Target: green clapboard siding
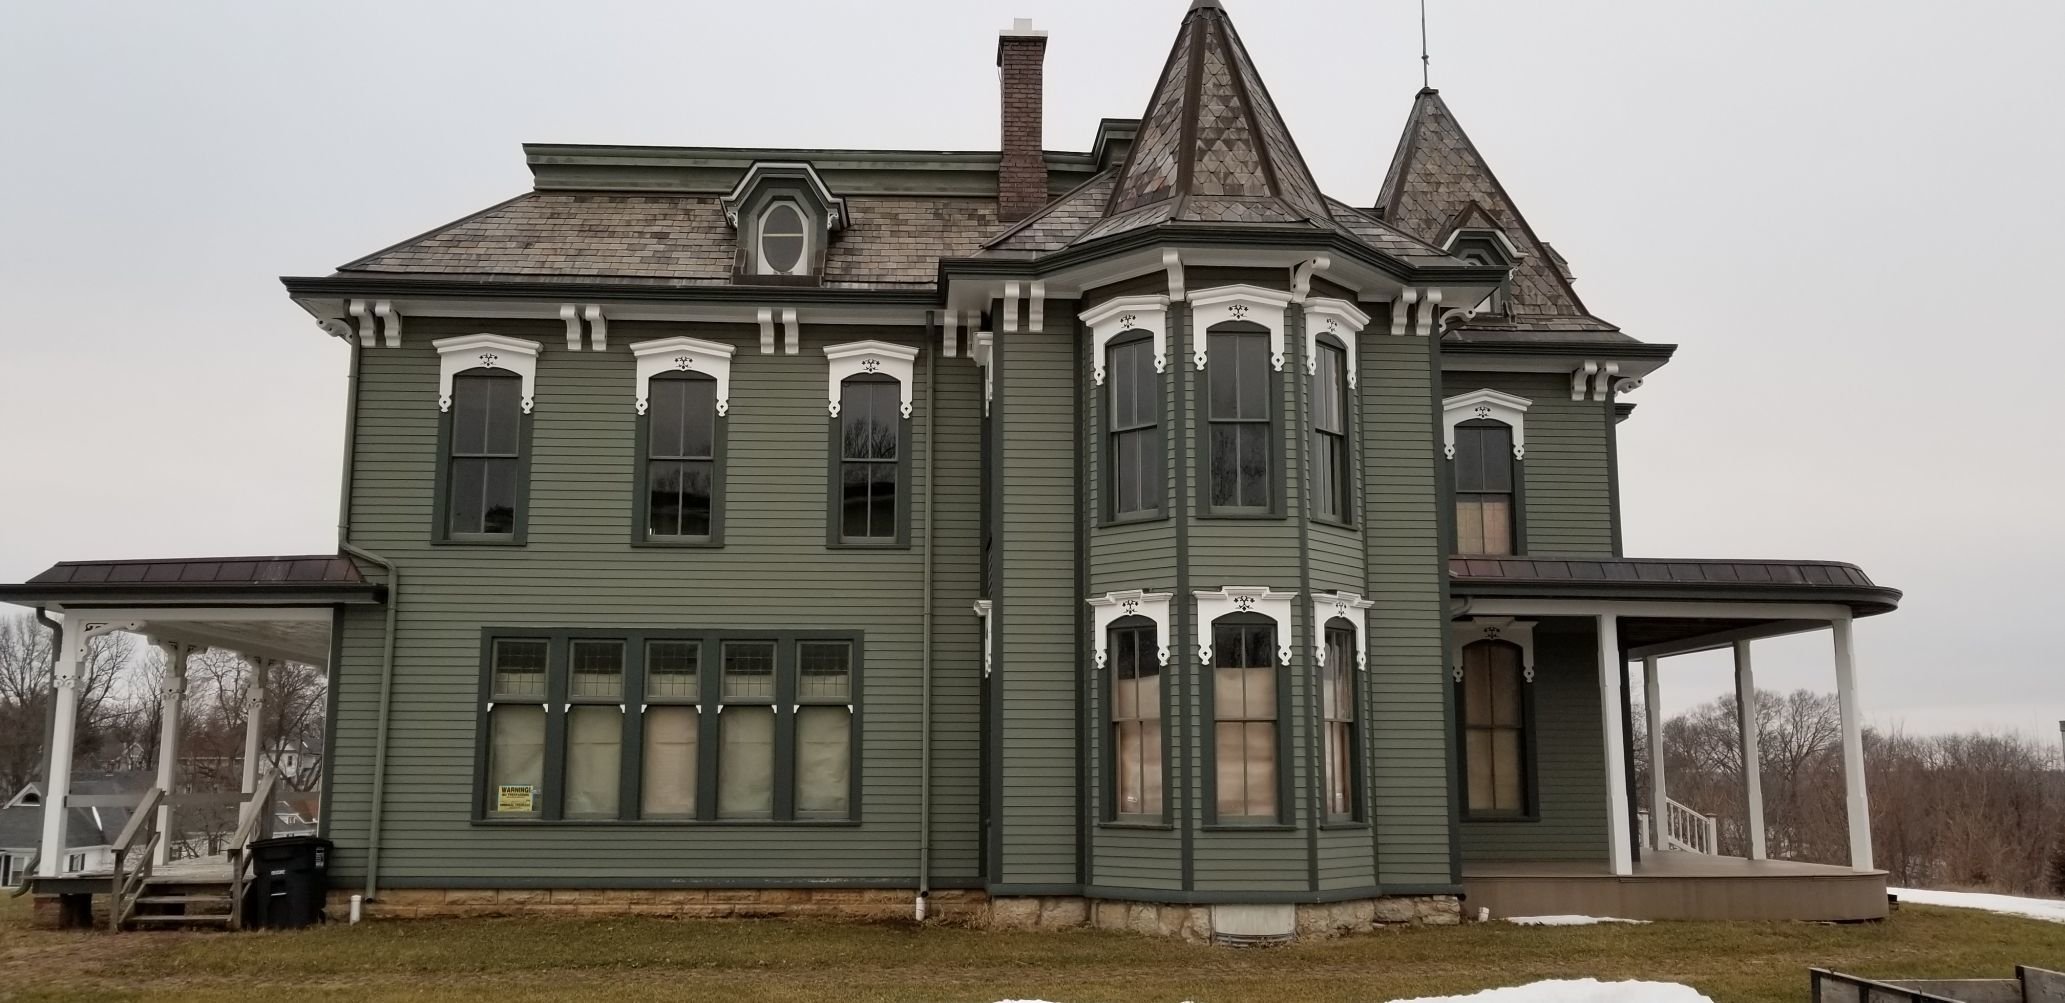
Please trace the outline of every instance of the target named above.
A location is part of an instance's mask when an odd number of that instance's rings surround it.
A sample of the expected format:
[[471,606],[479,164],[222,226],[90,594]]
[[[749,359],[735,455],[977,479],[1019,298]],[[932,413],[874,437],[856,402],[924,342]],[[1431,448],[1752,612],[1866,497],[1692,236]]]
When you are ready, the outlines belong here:
[[[923,345],[910,430],[913,481],[922,480],[925,412],[938,409],[933,716],[934,881],[977,881],[980,637],[969,608],[978,591],[980,371],[965,360],[939,360],[919,328],[804,328],[801,355],[762,355],[752,327],[616,322],[608,351],[568,351],[558,323],[412,319],[403,346],[363,351],[351,518],[353,541],[398,563],[402,569],[381,869],[382,881],[457,886],[480,882],[916,881],[922,549],[872,551],[826,548],[826,344],[875,338]],[[480,635],[485,626],[589,628],[805,628],[850,630],[865,637],[861,700],[863,820],[858,826],[565,824],[473,825]],[[482,330],[540,341],[526,547],[431,546],[439,362],[429,340]],[[634,377],[629,342],[678,334],[733,343],[725,545],[719,549],[632,548]],[[369,824],[382,617],[378,609],[353,609],[343,622],[329,824],[338,879],[362,877]],[[936,399],[923,386],[930,362],[941,362]]]
[[1547,860],[1603,861],[1607,854],[1607,814],[1601,713],[1594,629],[1585,620],[1544,620],[1536,633],[1536,677],[1533,683],[1535,764],[1533,773],[1540,821],[1463,822],[1461,833],[1464,861]]
[[1486,387],[1521,396],[1532,402],[1525,417],[1524,499],[1525,550],[1530,554],[1612,556],[1614,552],[1609,424],[1610,404],[1591,400],[1571,401],[1567,374],[1450,372],[1446,374],[1448,396]]

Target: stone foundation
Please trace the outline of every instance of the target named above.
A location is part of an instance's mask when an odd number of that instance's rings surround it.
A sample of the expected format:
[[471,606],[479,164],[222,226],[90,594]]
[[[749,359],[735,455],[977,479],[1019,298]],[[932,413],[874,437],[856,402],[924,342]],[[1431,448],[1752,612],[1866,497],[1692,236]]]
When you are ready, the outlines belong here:
[[[1063,896],[995,898],[988,901],[981,915],[982,926],[994,929],[1060,929],[1082,927],[1178,938],[1194,942],[1210,942],[1215,934],[1213,906],[1087,899]],[[1455,895],[1402,896],[1295,905],[1291,932],[1297,939],[1326,939],[1402,925],[1445,926],[1461,923],[1461,900]]]
[[[908,920],[913,917],[914,889],[748,889],[716,888],[708,889],[389,889],[379,892],[379,900],[364,903],[365,918],[443,918],[536,915],[649,916],[687,918],[826,917],[853,920]],[[935,890],[928,898],[928,919],[970,923],[980,920],[987,898],[981,891]],[[334,922],[348,920],[352,889],[332,889],[327,896],[328,917]]]

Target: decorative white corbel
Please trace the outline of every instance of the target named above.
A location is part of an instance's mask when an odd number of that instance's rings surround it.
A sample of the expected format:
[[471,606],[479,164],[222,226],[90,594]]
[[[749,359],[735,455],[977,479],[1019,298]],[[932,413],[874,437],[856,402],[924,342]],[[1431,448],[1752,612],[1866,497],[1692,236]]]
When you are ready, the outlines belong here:
[[1179,252],[1172,249],[1165,249],[1162,253],[1162,263],[1167,274],[1168,288],[1168,298],[1170,302],[1182,302],[1185,298],[1185,277],[1184,266]]
[[388,348],[397,348],[401,346],[402,330],[402,313],[395,308],[390,300],[383,299],[375,302],[373,312],[380,319],[384,343]]
[[824,350],[828,360],[828,407],[830,416],[836,418],[840,413],[841,385],[845,379],[862,374],[882,374],[894,378],[899,386],[901,398],[901,413],[904,418],[912,417],[914,361],[919,352],[918,348],[877,341],[863,341],[826,346]]
[[352,329],[350,324],[341,318],[322,318],[317,320],[318,327],[327,335],[343,340],[349,341],[352,335]]
[[781,312],[781,320],[784,331],[785,343],[785,354],[795,355],[800,353],[800,331],[797,312],[794,308],[783,308]]
[[1312,278],[1316,272],[1325,271],[1330,265],[1330,258],[1325,255],[1318,255],[1294,265],[1291,275],[1291,302],[1295,304],[1303,304],[1309,294]]
[[1346,300],[1328,297],[1310,298],[1303,306],[1305,346],[1308,375],[1317,375],[1318,346],[1317,339],[1323,333],[1335,336],[1346,349],[1346,382],[1353,389],[1357,383],[1358,357],[1357,342],[1359,333],[1369,322],[1368,315]]
[[608,347],[607,338],[607,321],[602,306],[598,304],[589,304],[584,309],[584,315],[590,327],[590,347],[598,351],[606,351]]
[[448,412],[451,408],[453,377],[459,373],[474,368],[503,369],[516,373],[521,378],[521,411],[526,414],[531,413],[534,405],[534,389],[537,357],[543,346],[538,342],[485,333],[433,340],[432,345],[440,356],[439,410]]
[[774,354],[776,347],[774,324],[774,311],[770,308],[763,307],[757,309],[756,316],[760,334],[760,349],[762,354]]
[[1391,335],[1396,336],[1403,336],[1406,332],[1411,307],[1418,300],[1418,291],[1412,287],[1404,287],[1391,304]]
[[1608,361],[1603,363],[1593,382],[1593,401],[1604,401],[1609,399],[1609,394],[1614,381],[1618,377],[1619,367],[1617,362]]
[[1085,601],[1094,608],[1091,644],[1095,664],[1102,669],[1108,662],[1108,630],[1115,621],[1128,616],[1141,616],[1156,624],[1158,665],[1168,666],[1171,654],[1170,641],[1172,636],[1169,612],[1172,593],[1133,589],[1109,592],[1102,596],[1089,598]]
[[1643,379],[1630,377],[1617,380],[1613,386],[1614,393],[1618,395],[1628,394],[1643,387]]
[[630,343],[629,347],[636,359],[634,401],[635,412],[642,415],[648,411],[650,380],[655,376],[668,371],[695,372],[711,377],[716,383],[716,414],[726,417],[729,406],[729,372],[735,351],[734,346],[681,336]]
[[87,622],[82,625],[82,639],[88,640],[111,632],[122,631],[134,633],[143,631],[147,626],[147,621],[97,621]]
[[1529,399],[1487,388],[1443,399],[1443,431],[1445,456],[1453,461],[1455,454],[1456,427],[1464,421],[1486,419],[1500,422],[1511,428],[1514,458],[1524,461],[1525,445],[1524,417],[1531,404]]
[[1167,299],[1159,295],[1140,295],[1113,298],[1079,314],[1079,318],[1092,332],[1093,381],[1101,387],[1106,375],[1105,361],[1107,344],[1114,338],[1129,331],[1146,331],[1151,335],[1156,373],[1165,372],[1167,345],[1166,331]]
[[1573,370],[1571,377],[1571,400],[1576,401],[1584,400],[1588,383],[1591,377],[1598,372],[1600,364],[1595,360],[1587,360],[1578,368]]
[[1001,327],[1001,332],[1007,334],[1017,332],[1018,304],[1021,293],[1021,284],[1017,281],[1006,281],[1002,298],[1003,321]]
[[1046,293],[1045,281],[1035,280],[1031,282],[1028,303],[1028,330],[1032,333],[1043,333],[1044,300]]
[[1428,336],[1432,333],[1433,323],[1443,299],[1443,291],[1438,288],[1428,289],[1418,312],[1417,335],[1423,337]]
[[1325,655],[1325,637],[1327,624],[1334,618],[1346,618],[1353,626],[1356,639],[1356,665],[1358,670],[1366,669],[1368,649],[1370,645],[1367,623],[1367,610],[1373,606],[1373,602],[1356,593],[1335,591],[1315,594],[1311,597],[1312,621],[1314,630],[1313,649],[1316,662],[1323,662]]
[[560,306],[558,313],[565,326],[566,343],[568,351],[580,351],[582,331],[578,304],[567,303]]
[[982,620],[982,665],[984,677],[990,677],[992,670],[993,632],[991,626],[991,615],[994,604],[992,600],[976,600],[973,605],[973,612]]
[[983,369],[984,401],[984,414],[988,417],[993,393],[994,353],[994,336],[992,332],[978,331],[971,338],[971,358]]
[[372,348],[376,346],[376,321],[369,308],[369,304],[364,299],[350,299],[347,304],[347,313],[356,320],[361,348]]
[[1463,649],[1469,644],[1484,640],[1502,641],[1514,644],[1521,650],[1524,682],[1534,682],[1536,665],[1534,635],[1535,622],[1517,620],[1511,617],[1475,617],[1454,621],[1451,626],[1451,661],[1453,677],[1459,682],[1463,679]]
[[1191,306],[1193,361],[1196,369],[1203,370],[1207,363],[1209,329],[1214,325],[1231,321],[1241,321],[1259,324],[1267,330],[1270,344],[1272,368],[1282,371],[1285,355],[1284,314],[1290,300],[1289,293],[1248,284],[1234,284],[1199,290],[1188,295]]
[[958,328],[959,316],[956,311],[939,311],[939,319],[942,335],[942,358],[954,358],[958,356],[959,326]]
[[1291,636],[1293,619],[1293,602],[1300,594],[1294,591],[1280,592],[1264,586],[1227,586],[1217,590],[1194,590],[1193,595],[1196,606],[1199,641],[1198,651],[1201,664],[1211,665],[1212,650],[1210,625],[1218,618],[1231,613],[1258,613],[1271,619],[1277,626],[1278,653],[1281,664],[1289,665],[1292,652]]

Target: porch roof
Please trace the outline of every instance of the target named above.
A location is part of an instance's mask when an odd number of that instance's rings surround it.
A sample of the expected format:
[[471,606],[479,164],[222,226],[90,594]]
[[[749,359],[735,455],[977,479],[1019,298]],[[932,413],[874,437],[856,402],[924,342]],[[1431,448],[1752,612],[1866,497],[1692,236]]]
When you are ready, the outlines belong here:
[[1711,600],[1768,603],[1796,602],[1843,605],[1855,616],[1868,616],[1895,610],[1903,593],[1874,583],[1858,566],[1841,562],[1654,558],[1606,558],[1582,556],[1479,557],[1451,556],[1449,566],[1453,592],[1458,596],[1511,598],[1644,600]]
[[97,607],[175,604],[181,606],[298,606],[377,603],[385,601],[385,586],[368,582],[349,558],[332,555],[264,556],[61,562],[21,584],[0,584],[0,601],[28,606]]

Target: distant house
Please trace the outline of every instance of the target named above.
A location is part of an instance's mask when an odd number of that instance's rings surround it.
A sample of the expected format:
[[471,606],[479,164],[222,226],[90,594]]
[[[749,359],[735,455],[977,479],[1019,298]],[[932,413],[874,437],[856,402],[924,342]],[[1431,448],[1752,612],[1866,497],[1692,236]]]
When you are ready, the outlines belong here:
[[[13,795],[0,810],[0,885],[13,885],[36,853],[42,834],[45,794],[41,783],[31,781]],[[104,870],[112,865],[111,845],[127,823],[130,812],[124,808],[71,808],[66,829],[66,853],[58,869],[65,874]],[[149,772],[87,771],[74,774],[71,785],[73,795],[141,795],[152,783]]]

